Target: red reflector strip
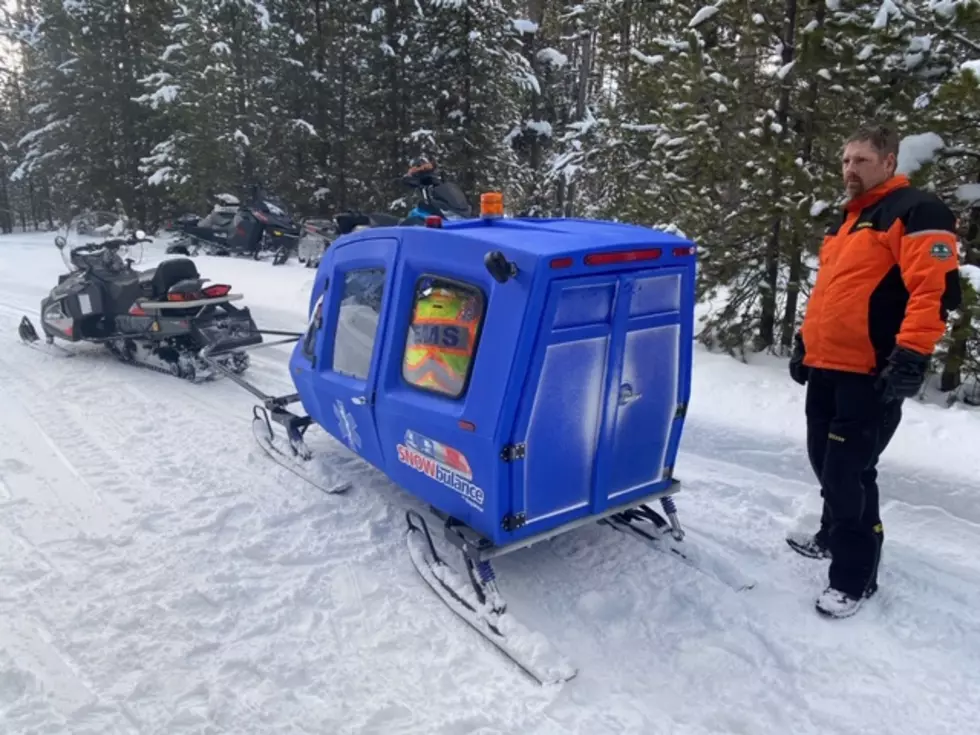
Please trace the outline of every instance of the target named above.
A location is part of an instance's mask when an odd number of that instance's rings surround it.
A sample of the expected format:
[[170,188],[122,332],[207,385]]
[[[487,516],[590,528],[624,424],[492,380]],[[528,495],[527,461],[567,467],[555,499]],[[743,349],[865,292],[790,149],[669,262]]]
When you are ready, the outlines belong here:
[[573,263],[573,257],[563,257],[561,258],[555,258],[550,261],[550,267],[553,269],[558,269],[570,267]]
[[695,249],[692,247],[680,247],[673,249],[673,254],[675,257],[688,256],[693,254]]
[[651,260],[659,258],[663,252],[658,248],[645,249],[613,252],[597,253],[592,253],[585,256],[585,263],[592,266]]

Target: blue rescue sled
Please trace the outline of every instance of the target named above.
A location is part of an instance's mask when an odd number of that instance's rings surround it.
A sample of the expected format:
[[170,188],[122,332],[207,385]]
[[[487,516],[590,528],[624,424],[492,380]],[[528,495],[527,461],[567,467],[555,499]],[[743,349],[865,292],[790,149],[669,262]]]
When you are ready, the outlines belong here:
[[[677,545],[683,536],[671,495],[680,489],[673,472],[691,388],[696,249],[687,239],[644,227],[587,220],[483,218],[449,223],[433,217],[422,227],[378,227],[340,237],[323,255],[311,293],[308,328],[297,339],[288,367],[297,393],[273,398],[231,376],[264,400],[255,413],[257,437],[270,450],[302,460],[313,458],[302,436],[314,422],[427,505],[444,526],[446,538],[462,552],[468,579],[456,573],[439,555],[422,514],[407,511],[409,549],[418,571],[449,606],[541,682],[566,681],[576,671],[539,636],[526,630],[508,613],[495,582],[491,559],[595,521],[630,530],[687,558]],[[273,422],[286,427],[288,447],[276,446]],[[306,410],[302,417],[287,410],[296,401]],[[663,517],[649,506],[659,499]]]

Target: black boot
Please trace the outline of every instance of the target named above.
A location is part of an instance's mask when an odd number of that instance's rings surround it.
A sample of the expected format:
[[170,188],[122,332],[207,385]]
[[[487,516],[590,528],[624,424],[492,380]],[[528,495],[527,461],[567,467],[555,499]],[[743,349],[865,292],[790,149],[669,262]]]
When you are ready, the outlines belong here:
[[831,559],[831,554],[827,544],[826,534],[822,532],[815,534],[810,534],[803,532],[792,532],[786,536],[786,542],[793,550],[802,555],[809,558],[820,559]]

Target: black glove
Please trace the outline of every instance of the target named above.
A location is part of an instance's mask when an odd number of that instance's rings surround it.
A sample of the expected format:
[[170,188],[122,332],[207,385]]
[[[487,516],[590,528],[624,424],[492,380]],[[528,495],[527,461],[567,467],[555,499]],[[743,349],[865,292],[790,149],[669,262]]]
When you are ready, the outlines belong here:
[[893,401],[913,397],[918,393],[922,386],[930,356],[922,354],[900,346],[896,346],[889,357],[886,365],[881,372],[876,385],[885,401]]
[[809,376],[810,368],[803,363],[805,355],[805,347],[801,333],[797,332],[795,336],[795,341],[794,350],[791,356],[789,364],[789,370],[791,378],[800,385],[806,385]]

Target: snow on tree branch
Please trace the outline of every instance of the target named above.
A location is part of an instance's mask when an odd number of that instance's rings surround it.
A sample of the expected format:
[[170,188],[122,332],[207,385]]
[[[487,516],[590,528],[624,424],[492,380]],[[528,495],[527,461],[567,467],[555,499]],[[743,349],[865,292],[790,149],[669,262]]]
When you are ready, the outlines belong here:
[[701,7],[688,23],[688,28],[695,28],[702,24],[715,15],[720,10],[719,6],[721,3],[719,1],[718,5]]

